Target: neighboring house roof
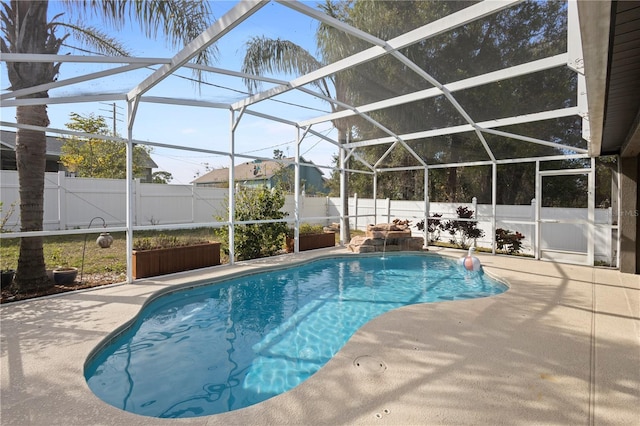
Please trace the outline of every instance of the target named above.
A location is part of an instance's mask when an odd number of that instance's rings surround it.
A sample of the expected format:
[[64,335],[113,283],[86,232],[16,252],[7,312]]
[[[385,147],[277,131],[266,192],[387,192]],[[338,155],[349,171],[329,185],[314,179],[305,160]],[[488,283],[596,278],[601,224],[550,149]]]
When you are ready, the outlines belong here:
[[[4,149],[9,149],[15,152],[16,146],[16,132],[1,130],[0,133],[0,143]],[[46,149],[46,155],[58,156],[59,158],[61,152],[61,148],[64,142],[56,137],[51,136],[47,136]]]
[[[234,179],[238,181],[246,181],[270,179],[282,166],[293,165],[292,163],[285,163],[274,160],[253,160],[255,161],[245,163],[235,166],[234,171]],[[199,177],[191,182],[193,184],[208,184],[225,183],[229,181],[229,169],[227,167],[213,170]],[[313,162],[307,161],[301,158],[301,162],[308,164],[313,164]],[[295,159],[291,157],[283,159],[293,162]],[[316,167],[315,167],[321,175],[323,173]]]
[[[46,149],[46,156],[60,157],[61,153],[61,149],[64,144],[64,139],[52,136],[47,136]],[[1,130],[0,133],[0,143],[3,149],[9,149],[15,152],[16,146],[16,132]],[[158,168],[158,166],[148,154],[144,161],[144,166],[149,169]]]

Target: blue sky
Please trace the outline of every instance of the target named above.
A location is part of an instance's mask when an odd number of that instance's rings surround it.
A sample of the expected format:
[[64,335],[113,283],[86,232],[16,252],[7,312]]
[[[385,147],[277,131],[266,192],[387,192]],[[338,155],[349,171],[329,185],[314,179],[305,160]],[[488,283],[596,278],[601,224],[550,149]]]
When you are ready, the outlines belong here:
[[[142,103],[139,108],[134,128],[134,139],[228,151],[230,118],[228,110],[215,110],[200,108]],[[212,66],[239,71],[244,53],[244,45],[251,36],[258,35],[293,40],[315,54],[315,37],[316,22],[277,3],[269,3],[218,42],[219,58]],[[295,153],[296,128],[275,122],[244,116],[236,136],[236,152],[271,158],[276,148],[291,156]],[[228,158],[192,152],[154,148],[152,156],[160,168],[173,174],[173,183],[187,184],[199,173],[204,173],[206,167],[218,168],[229,165]],[[197,87],[186,79],[172,76],[150,91],[148,95],[201,99],[224,103],[242,99],[244,95],[231,90],[210,86]],[[150,69],[142,69],[122,77],[117,76],[50,91],[50,97],[79,95],[85,93],[125,93],[151,73]],[[259,105],[256,109],[292,120],[309,118],[329,110],[327,102],[290,92],[280,98],[289,102],[304,104],[314,109],[299,108],[271,101]],[[172,57],[177,51],[161,40],[148,40],[137,29],[130,25],[117,35],[135,56],[154,57]],[[91,113],[106,116],[111,127],[112,106],[106,103],[91,103],[49,105],[50,128],[64,128],[72,111],[86,116]],[[314,137],[308,137],[300,147],[305,158],[321,165],[331,165],[331,158],[337,151],[333,146]],[[115,66],[75,63],[66,63],[61,66],[59,80],[90,72],[111,68]],[[231,87],[236,90],[247,90],[238,79],[209,75],[206,81],[218,86]],[[230,1],[213,1],[212,6],[215,17],[219,18],[236,4]],[[3,121],[14,121],[14,108],[2,108]],[[117,118],[123,120],[126,107],[124,102],[116,102]],[[330,125],[319,125],[313,129],[335,137]],[[51,1],[50,16],[63,10],[60,4]],[[2,64],[2,89],[8,86],[6,67]],[[126,134],[125,121],[116,121],[119,134]],[[63,47],[60,53],[85,54],[68,47]],[[100,27],[110,34],[115,32],[97,21],[90,24]],[[190,70],[184,69],[176,74],[191,78]],[[77,46],[75,41],[68,39],[67,44]],[[236,162],[249,161],[237,158]],[[292,77],[278,76],[284,80]]]

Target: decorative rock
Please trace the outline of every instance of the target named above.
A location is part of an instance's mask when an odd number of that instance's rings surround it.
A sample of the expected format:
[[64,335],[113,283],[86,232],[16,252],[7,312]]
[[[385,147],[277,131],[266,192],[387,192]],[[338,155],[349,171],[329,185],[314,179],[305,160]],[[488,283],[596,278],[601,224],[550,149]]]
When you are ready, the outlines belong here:
[[349,248],[352,252],[357,253],[369,253],[376,252],[375,247],[371,246],[353,246],[353,248],[350,244]]
[[332,223],[331,225],[323,227],[324,232],[332,232],[339,233],[340,231],[340,224],[338,223]]
[[405,251],[421,251],[425,240],[421,237],[413,237],[407,223],[393,224],[387,224],[367,225],[366,236],[355,236],[346,247],[351,251],[357,253]]
[[396,231],[372,231],[366,230],[366,236],[373,238],[382,239],[386,239],[390,240],[391,239],[410,238],[412,235],[410,230]]

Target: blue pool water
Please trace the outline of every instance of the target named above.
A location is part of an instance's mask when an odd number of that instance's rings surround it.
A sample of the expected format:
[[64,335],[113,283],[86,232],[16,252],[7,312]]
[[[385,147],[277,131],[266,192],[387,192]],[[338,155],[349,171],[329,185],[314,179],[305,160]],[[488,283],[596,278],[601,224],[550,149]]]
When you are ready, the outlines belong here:
[[87,383],[94,393],[106,402],[127,411],[154,417],[195,417],[230,411],[258,403],[295,387],[320,369],[347,341],[357,329],[380,314],[405,305],[484,297],[504,292],[506,286],[482,274],[462,270],[455,261],[432,255],[387,255],[384,259],[379,257],[341,257],[314,261],[306,265],[237,278],[217,284],[196,287],[159,297],[144,308],[129,328],[86,363],[85,372]]

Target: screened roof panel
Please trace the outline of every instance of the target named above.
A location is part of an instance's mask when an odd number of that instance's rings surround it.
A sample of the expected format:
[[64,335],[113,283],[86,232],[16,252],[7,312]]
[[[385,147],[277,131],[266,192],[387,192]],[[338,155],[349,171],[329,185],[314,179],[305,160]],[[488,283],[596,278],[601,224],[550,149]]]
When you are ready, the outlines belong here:
[[540,170],[546,171],[549,170],[564,170],[585,168],[589,168],[591,162],[590,158],[577,158],[568,160],[566,159],[560,160],[556,160],[541,162],[540,166]]
[[[182,69],[167,78],[166,84],[160,84],[151,88],[145,95],[145,97],[165,97],[195,101],[199,101],[223,104],[228,104],[248,96],[248,91],[241,83],[240,79],[235,77],[208,73],[203,73],[200,82],[198,82],[198,76],[186,69]],[[193,96],[193,91],[197,91],[197,96]],[[133,90],[134,86],[128,90]]]
[[481,161],[488,161],[490,158],[477,135],[475,132],[466,132],[458,134],[434,137],[407,141],[407,145],[417,153],[427,165]]
[[246,113],[251,114],[256,113],[271,117],[275,120],[282,120],[293,124],[300,121],[315,117],[319,115],[326,115],[331,113],[331,105],[321,98],[322,94],[313,95],[319,91],[316,87],[308,85],[304,87],[310,91],[293,90],[285,92],[255,104],[247,108]]
[[391,149],[391,146],[375,164],[376,169],[380,169],[402,167],[423,167],[423,164],[407,145],[400,143],[395,143]]
[[383,100],[413,93],[431,88],[434,86],[419,76],[405,65],[390,55],[386,55],[334,74],[332,78],[340,84],[346,86],[347,96],[352,105],[366,105]]
[[[146,68],[145,64],[97,64],[75,63],[64,63],[64,73],[59,77],[56,86],[49,90],[49,97],[60,98],[78,96],[92,94],[122,94],[134,87],[144,78],[153,71]],[[83,81],[77,81],[84,79],[88,73],[96,77]]]
[[576,153],[554,146],[550,146],[536,143],[532,143],[514,138],[507,137],[493,134],[485,134],[486,141],[497,160],[512,159],[519,159],[552,156],[559,156]]
[[565,2],[536,2],[528,1],[503,10],[453,29],[447,32],[411,45],[400,51],[442,84],[495,71],[566,52],[567,46],[566,36],[567,26]]
[[453,95],[468,114],[476,121],[485,121],[494,119],[562,109],[576,106],[576,97],[575,93],[577,80],[575,73],[565,67],[561,68],[554,68],[536,73],[490,83],[455,92]]
[[473,5],[473,1],[441,2],[409,1],[397,2],[373,1],[371,2],[359,2],[355,3],[348,23],[354,27],[364,31],[384,40],[389,40],[445,17],[450,14],[456,12]]
[[582,119],[578,116],[569,116],[535,122],[526,123],[509,126],[505,126],[494,129],[501,131],[532,138],[536,138],[542,140],[584,150],[588,148],[587,141],[581,137],[581,130]]
[[[387,108],[370,113],[370,116],[383,126],[388,129],[392,130],[396,135],[400,136],[412,133],[468,124],[446,97],[441,95],[436,97]],[[368,123],[367,127],[363,127],[361,134],[363,139],[370,139],[380,137],[387,135],[385,132]]]
[[[374,145],[404,142],[429,164],[472,162],[496,159],[535,157],[561,152],[583,153],[589,144],[582,138],[582,117],[587,116],[578,80],[567,66],[567,7],[565,2],[511,1],[498,2],[356,1],[329,5],[306,2],[268,2],[263,5],[243,2],[215,5],[221,19],[182,51],[172,51],[152,65],[133,57],[128,72],[114,73],[122,65],[64,62],[59,82],[86,74],[95,78],[60,87],[50,86],[47,102],[95,102],[115,98],[125,108],[126,100],[141,96],[133,127],[136,138],[147,139],[138,129],[147,129],[154,103],[163,102],[170,108],[200,108],[191,116],[207,116],[207,108],[217,109],[223,117],[231,109],[267,120],[271,119],[279,129],[283,121],[303,126],[334,125],[351,134],[348,146],[372,156],[385,154]],[[218,63],[206,67],[193,65],[192,57],[213,40],[218,50]],[[247,67],[244,59],[252,54],[280,54],[258,67]],[[254,40],[266,40],[259,52],[246,50]],[[201,70],[205,83],[195,85],[193,67]],[[281,50],[264,48],[278,40],[288,42]],[[223,135],[229,135],[229,119],[218,127]],[[16,106],[22,101],[5,98],[2,106]],[[163,56],[143,48],[142,55]],[[181,137],[163,135],[163,139],[179,141]],[[579,147],[578,151],[564,150],[563,145]],[[529,146],[529,150],[511,149],[510,146]],[[255,144],[268,146],[272,142],[256,140]],[[288,25],[274,25],[274,17]],[[243,116],[238,123],[240,129],[247,119]],[[95,56],[95,62],[111,60]],[[60,121],[50,127],[64,127]]]

